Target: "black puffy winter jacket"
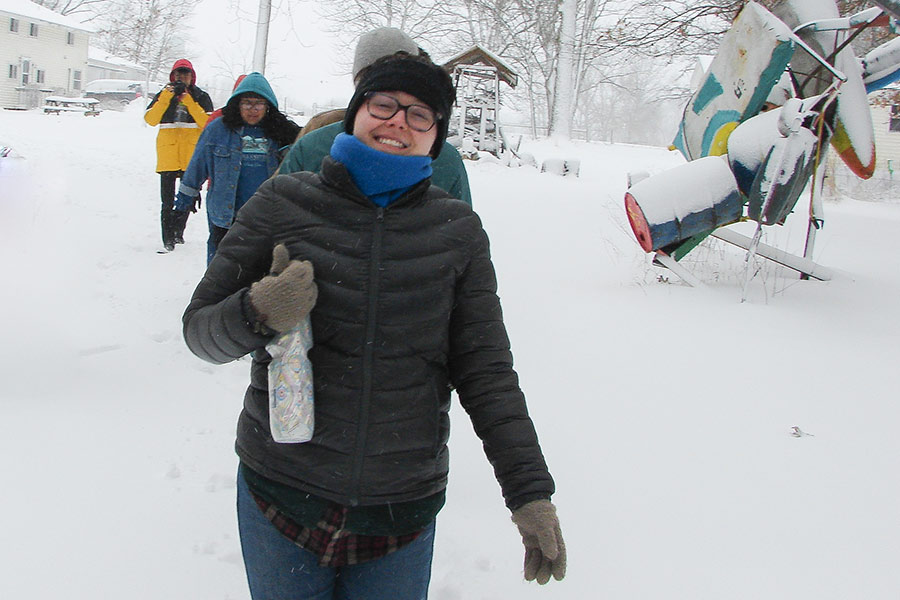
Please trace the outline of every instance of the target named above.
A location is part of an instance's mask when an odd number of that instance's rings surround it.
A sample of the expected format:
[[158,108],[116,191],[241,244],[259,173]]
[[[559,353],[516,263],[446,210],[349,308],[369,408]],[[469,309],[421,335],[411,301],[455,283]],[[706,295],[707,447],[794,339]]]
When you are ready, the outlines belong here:
[[[441,491],[447,483],[450,392],[455,388],[499,480],[507,506],[514,509],[531,500],[550,497],[554,489],[514,371],[486,235],[476,214],[466,203],[450,198],[426,179],[386,208],[378,207],[358,191],[344,167],[327,156],[320,174],[279,175],[264,183],[240,212],[197,288],[183,317],[185,342],[197,356],[214,363],[225,363],[255,350],[250,383],[239,420],[236,450],[247,466],[266,477],[345,505],[371,505],[419,499]],[[315,386],[315,430],[313,440],[299,444],[275,444],[268,430],[266,337],[257,333],[241,306],[250,285],[267,274],[275,244],[285,243],[292,258],[311,260],[320,296],[311,314],[314,346],[310,352]]]

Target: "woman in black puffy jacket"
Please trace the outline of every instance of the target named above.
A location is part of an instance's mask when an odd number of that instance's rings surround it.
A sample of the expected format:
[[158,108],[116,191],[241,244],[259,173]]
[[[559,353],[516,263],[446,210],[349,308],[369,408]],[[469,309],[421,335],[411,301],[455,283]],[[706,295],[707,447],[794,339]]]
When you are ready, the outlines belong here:
[[[190,350],[207,361],[221,364],[253,352],[251,379],[238,425],[238,513],[244,559],[253,598],[381,598],[418,600],[426,597],[430,576],[435,517],[444,503],[448,469],[449,407],[453,388],[473,422],[525,544],[525,578],[543,583],[565,574],[565,549],[551,496],[554,490],[517,378],[502,317],[487,236],[471,207],[430,185],[431,162],[445,140],[454,91],[448,74],[426,59],[400,54],[377,60],[360,81],[347,110],[346,133],[338,136],[318,175],[306,172],[276,176],[262,185],[221,242],[184,315],[184,335]],[[276,443],[269,429],[268,342],[300,325],[310,317],[314,344],[309,351],[314,383],[315,425],[311,440],[302,443]]]

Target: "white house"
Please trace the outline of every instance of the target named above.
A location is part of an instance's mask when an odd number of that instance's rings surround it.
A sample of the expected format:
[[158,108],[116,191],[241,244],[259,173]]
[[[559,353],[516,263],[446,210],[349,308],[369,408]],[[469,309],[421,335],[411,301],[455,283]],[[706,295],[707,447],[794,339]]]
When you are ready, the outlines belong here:
[[876,146],[877,165],[876,170],[885,170],[890,177],[896,173],[897,179],[900,180],[900,85],[894,83],[883,89],[873,93],[869,97],[871,107]]
[[900,85],[895,83],[868,95],[871,113],[876,151],[876,166],[873,176],[867,180],[861,180],[854,175],[843,165],[835,152],[830,152],[828,156],[828,172],[832,177],[832,182],[826,181],[825,191],[827,195],[842,196],[868,200],[896,200],[900,195]]
[[147,78],[147,69],[139,64],[117,57],[103,50],[92,46],[88,52],[87,67],[85,83],[100,79],[143,80]]
[[89,36],[92,30],[74,18],[61,15],[27,0],[0,0],[0,108],[29,108],[39,105],[45,94],[80,96],[87,68]]

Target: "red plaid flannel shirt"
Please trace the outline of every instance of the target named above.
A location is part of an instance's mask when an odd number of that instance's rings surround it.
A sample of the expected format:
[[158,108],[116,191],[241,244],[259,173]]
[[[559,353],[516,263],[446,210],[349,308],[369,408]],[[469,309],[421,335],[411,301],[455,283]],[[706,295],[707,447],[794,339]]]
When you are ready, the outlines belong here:
[[301,547],[319,556],[319,565],[325,567],[337,567],[356,564],[379,558],[395,551],[416,539],[420,535],[421,531],[399,536],[371,536],[355,534],[344,529],[346,520],[347,508],[332,502],[314,528],[307,528],[295,522],[277,508],[257,495],[253,494],[255,501],[266,517],[281,533]]

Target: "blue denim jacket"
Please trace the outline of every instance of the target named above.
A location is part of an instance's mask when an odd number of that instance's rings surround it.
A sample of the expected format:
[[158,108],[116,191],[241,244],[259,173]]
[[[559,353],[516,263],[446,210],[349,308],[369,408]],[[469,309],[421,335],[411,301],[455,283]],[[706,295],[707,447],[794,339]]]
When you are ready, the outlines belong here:
[[[187,169],[182,178],[175,204],[175,210],[190,210],[193,205],[193,200],[199,193],[201,187],[206,180],[210,181],[206,197],[207,213],[210,221],[218,227],[230,228],[234,220],[236,195],[241,168],[242,154],[242,143],[241,136],[226,126],[220,117],[209,123],[201,134]],[[274,141],[270,140],[267,161],[269,176],[275,172],[279,164],[278,150]]]

